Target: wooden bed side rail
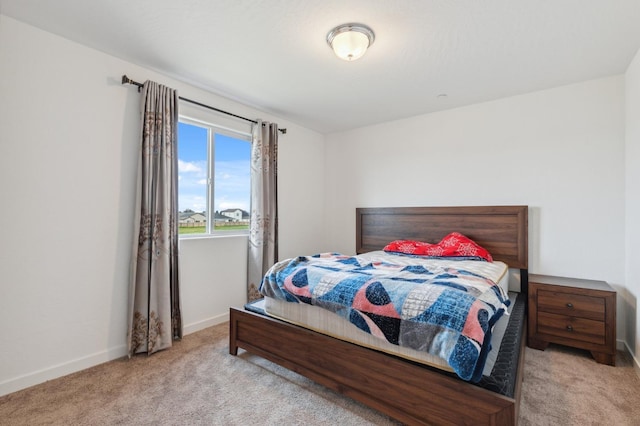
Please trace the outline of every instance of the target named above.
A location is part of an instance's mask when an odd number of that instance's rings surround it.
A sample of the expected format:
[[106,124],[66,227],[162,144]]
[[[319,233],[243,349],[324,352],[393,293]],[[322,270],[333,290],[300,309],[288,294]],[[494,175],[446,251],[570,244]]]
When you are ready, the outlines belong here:
[[517,401],[432,370],[383,353],[349,343],[265,316],[240,309],[230,308],[230,340],[229,353],[235,356],[240,348],[278,364],[409,425],[515,425],[517,420]]

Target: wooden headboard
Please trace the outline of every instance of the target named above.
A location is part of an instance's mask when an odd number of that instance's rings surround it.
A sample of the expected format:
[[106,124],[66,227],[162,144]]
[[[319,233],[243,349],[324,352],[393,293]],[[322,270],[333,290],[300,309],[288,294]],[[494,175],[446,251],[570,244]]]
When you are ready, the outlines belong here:
[[361,253],[381,249],[392,240],[407,239],[436,243],[449,233],[456,231],[467,236],[489,251],[495,260],[503,261],[512,268],[528,270],[528,206],[475,206],[471,207],[400,207],[378,208],[356,208],[356,252]]

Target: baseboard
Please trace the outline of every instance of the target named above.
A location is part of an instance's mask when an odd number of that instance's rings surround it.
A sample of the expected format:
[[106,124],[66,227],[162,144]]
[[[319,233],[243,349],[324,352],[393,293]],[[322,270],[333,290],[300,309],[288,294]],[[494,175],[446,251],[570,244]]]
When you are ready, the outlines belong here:
[[617,350],[623,351],[627,353],[632,360],[632,361],[636,375],[640,378],[640,360],[634,356],[633,352],[628,345],[626,341],[618,340],[617,339],[616,346]]
[[127,349],[126,345],[122,345],[115,348],[83,357],[34,372],[10,379],[0,383],[0,396],[8,394],[51,380],[95,366],[110,361],[120,358],[127,355]]
[[[123,357],[127,355],[127,345],[121,345],[121,346],[101,352],[90,355],[24,375],[1,382],[0,383],[0,396],[6,395],[23,389],[76,372],[110,361]],[[208,319],[184,326],[183,331],[184,335],[190,334],[199,331],[208,327],[220,324],[229,321],[229,314],[228,313],[220,315]]]
[[229,321],[229,313],[227,312],[223,314],[190,324],[183,327],[183,335],[187,335],[204,329],[213,326]]
[[624,343],[625,349],[631,358],[633,362],[634,370],[637,376],[640,378],[640,361],[633,353],[626,343],[625,341]]

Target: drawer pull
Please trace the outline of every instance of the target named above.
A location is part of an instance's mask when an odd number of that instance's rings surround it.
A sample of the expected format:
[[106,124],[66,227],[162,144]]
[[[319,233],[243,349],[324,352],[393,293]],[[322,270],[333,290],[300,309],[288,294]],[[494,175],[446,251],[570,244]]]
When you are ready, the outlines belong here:
[[573,327],[571,325],[567,325],[566,327],[567,331],[573,332],[571,331],[573,331]]
[[572,303],[568,303],[567,302],[566,307],[571,309],[573,308],[573,304]]

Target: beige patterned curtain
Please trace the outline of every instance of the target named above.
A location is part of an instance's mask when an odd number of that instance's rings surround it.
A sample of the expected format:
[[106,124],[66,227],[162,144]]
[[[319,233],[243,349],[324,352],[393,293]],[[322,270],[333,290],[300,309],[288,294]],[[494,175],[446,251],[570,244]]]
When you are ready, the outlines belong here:
[[172,340],[182,338],[182,322],[180,308],[178,273],[177,182],[178,171],[177,165],[178,96],[177,91],[147,80],[143,86],[141,152],[138,167],[137,202],[135,225],[135,233],[129,301],[129,356],[143,352],[150,354],[172,346]]
[[278,258],[278,226],[277,203],[277,178],[278,126],[274,123],[263,122],[259,119],[253,128],[251,162],[251,213],[248,258],[248,281],[247,296],[249,302],[262,297],[258,290],[262,277]]

